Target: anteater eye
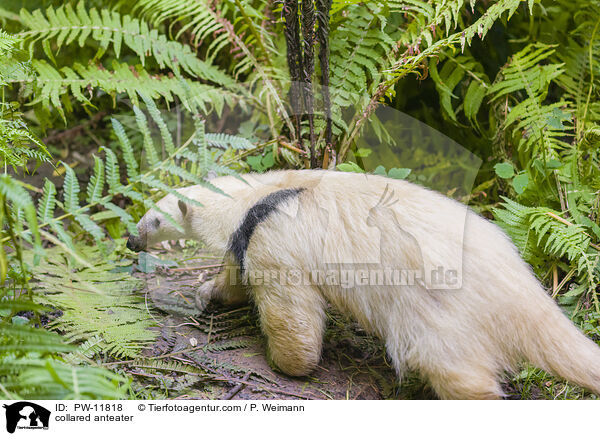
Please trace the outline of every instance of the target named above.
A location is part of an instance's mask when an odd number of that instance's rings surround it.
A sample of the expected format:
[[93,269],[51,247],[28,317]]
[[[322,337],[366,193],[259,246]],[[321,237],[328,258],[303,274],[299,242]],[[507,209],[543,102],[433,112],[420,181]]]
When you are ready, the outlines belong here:
[[153,223],[155,228],[158,228],[160,225],[160,219],[158,218],[156,218]]

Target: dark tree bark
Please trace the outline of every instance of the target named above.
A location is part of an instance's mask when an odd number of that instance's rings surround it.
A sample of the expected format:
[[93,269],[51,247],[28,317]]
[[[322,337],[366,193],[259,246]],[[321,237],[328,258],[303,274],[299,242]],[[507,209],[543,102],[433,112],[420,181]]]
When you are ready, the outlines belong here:
[[332,130],[331,107],[329,87],[329,14],[331,7],[331,0],[317,0],[317,18],[318,22],[317,37],[320,47],[319,52],[319,56],[321,71],[321,81],[324,109],[326,120],[325,142],[327,147],[331,149],[332,143]]
[[[331,106],[329,90],[329,13],[331,6],[331,0],[284,0],[283,9],[288,66],[292,83],[290,89],[290,104],[293,112],[296,132],[296,136],[300,144],[302,143],[301,130],[302,114],[306,114],[309,126],[310,156],[310,165],[312,169],[318,167],[318,157],[316,151],[316,141],[314,129],[314,98],[312,86],[312,76],[315,68],[314,49],[315,38],[320,43],[319,56],[321,67],[321,82],[323,95],[324,111],[327,122],[325,138],[327,148],[331,149],[332,137]],[[318,18],[318,26],[315,31],[315,23]],[[299,15],[299,2],[301,2],[301,10]],[[300,37],[300,29],[302,29],[302,41]],[[315,1],[318,7],[315,13]]]
[[315,147],[314,122],[313,106],[312,77],[314,70],[314,36],[315,14],[313,0],[302,0],[302,22],[303,44],[303,85],[304,109],[307,115],[309,123],[310,153],[310,158],[311,168],[317,168],[317,159]]
[[285,26],[285,34],[287,50],[287,61],[290,74],[291,85],[290,90],[290,105],[292,109],[297,138],[300,143],[301,140],[301,117],[302,107],[301,96],[302,92],[300,84],[301,84],[302,57],[300,38],[300,29],[298,0],[284,0],[283,11]]

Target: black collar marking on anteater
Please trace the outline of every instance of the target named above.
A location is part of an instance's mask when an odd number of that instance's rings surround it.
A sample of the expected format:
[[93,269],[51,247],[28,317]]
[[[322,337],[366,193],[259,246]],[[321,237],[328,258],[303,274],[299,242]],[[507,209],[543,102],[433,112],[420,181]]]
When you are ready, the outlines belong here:
[[261,199],[248,210],[242,222],[238,228],[231,236],[229,244],[229,250],[234,256],[240,267],[242,275],[244,272],[244,261],[247,249],[252,235],[258,225],[269,217],[277,208],[281,204],[287,200],[300,194],[306,188],[291,188],[276,191],[269,194]]

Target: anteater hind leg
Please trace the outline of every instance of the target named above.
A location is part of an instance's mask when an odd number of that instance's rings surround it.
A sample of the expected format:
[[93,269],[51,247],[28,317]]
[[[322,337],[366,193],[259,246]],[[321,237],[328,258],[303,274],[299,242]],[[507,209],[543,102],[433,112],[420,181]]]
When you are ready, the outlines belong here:
[[325,322],[324,301],[317,289],[311,286],[303,286],[283,285],[276,282],[253,287],[253,294],[260,316],[261,326],[268,339],[268,355],[271,362],[283,372],[292,376],[302,376],[311,372],[318,363],[320,359]]
[[503,395],[502,390],[498,382],[496,374],[488,369],[480,366],[466,364],[458,368],[445,367],[435,368],[421,369],[421,372],[428,380],[440,399],[501,399]]

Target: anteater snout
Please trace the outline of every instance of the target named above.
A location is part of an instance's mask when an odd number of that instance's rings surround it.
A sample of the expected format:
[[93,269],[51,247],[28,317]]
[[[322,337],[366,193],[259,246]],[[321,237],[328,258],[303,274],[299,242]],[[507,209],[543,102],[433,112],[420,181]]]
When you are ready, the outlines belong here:
[[145,248],[145,244],[142,238],[138,236],[130,235],[127,242],[126,247],[131,250],[137,252],[141,251]]

